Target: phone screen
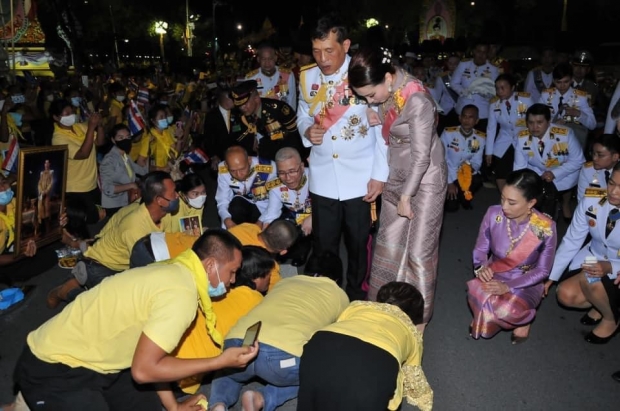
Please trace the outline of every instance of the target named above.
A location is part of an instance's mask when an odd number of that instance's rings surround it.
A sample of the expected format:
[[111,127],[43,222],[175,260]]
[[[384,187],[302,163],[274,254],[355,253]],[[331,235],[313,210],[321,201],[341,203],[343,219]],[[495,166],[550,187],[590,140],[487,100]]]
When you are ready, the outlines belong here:
[[242,346],[252,346],[255,342],[257,339],[262,324],[261,321],[259,321],[247,329],[243,342]]

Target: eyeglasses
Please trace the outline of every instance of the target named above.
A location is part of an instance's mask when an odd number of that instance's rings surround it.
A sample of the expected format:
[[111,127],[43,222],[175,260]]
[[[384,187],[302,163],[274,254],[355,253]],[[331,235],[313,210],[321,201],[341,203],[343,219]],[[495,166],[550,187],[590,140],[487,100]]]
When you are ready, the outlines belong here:
[[297,169],[285,171],[278,171],[277,173],[278,177],[289,177],[287,176],[293,177],[297,176],[301,171],[301,164],[300,164]]

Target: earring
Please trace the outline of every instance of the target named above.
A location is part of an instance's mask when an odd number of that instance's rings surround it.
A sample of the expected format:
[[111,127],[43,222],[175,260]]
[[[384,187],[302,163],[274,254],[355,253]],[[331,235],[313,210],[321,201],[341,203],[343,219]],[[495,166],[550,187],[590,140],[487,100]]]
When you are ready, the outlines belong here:
[[390,84],[388,86],[388,92],[391,93],[393,92],[392,84],[390,81]]

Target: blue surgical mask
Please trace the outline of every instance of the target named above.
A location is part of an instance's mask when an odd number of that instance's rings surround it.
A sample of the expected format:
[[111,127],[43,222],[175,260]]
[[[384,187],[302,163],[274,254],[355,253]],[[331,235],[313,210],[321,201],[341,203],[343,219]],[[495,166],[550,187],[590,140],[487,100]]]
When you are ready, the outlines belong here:
[[208,295],[211,297],[218,297],[224,295],[227,291],[224,283],[220,281],[219,271],[216,264],[215,264],[215,268],[218,280],[218,285],[214,288],[211,284],[209,280],[208,283]]
[[169,201],[168,206],[161,208],[167,213],[171,213],[171,214],[175,213],[179,210],[180,202],[179,198],[178,197],[172,200],[169,200],[163,196],[161,197]]
[[161,119],[157,121],[157,127],[161,130],[163,130],[167,128],[169,124],[167,120],[168,119]]
[[172,116],[168,116],[167,115],[166,120],[168,124],[169,125],[173,123],[174,119],[174,117]]
[[[5,205],[9,204],[12,200],[14,196],[14,192],[10,189],[8,189],[8,190],[0,192],[0,205]],[[218,274],[218,278],[219,280],[219,276]]]
[[79,107],[81,102],[81,97],[72,97],[71,100],[72,105],[75,107]]
[[15,112],[9,112],[8,114],[12,117],[17,127],[21,127],[22,125],[22,114]]

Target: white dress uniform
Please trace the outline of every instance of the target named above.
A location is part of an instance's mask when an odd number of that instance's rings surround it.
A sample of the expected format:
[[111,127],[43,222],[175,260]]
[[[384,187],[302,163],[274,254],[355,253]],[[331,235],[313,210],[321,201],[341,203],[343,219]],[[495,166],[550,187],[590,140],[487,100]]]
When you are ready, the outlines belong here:
[[461,131],[461,127],[446,127],[442,133],[441,138],[445,148],[448,173],[448,184],[453,183],[457,180],[457,172],[460,166],[465,162],[469,162],[472,167],[474,174],[478,174],[482,164],[486,136],[483,132],[473,129],[471,135],[466,137]]
[[[514,170],[529,168],[541,176],[546,170],[552,172],[555,177],[553,181],[558,191],[568,190],[576,185],[581,167],[585,160],[582,149],[570,128],[551,123],[542,138],[532,136],[527,128],[518,133],[518,138],[515,144],[515,153]],[[542,141],[542,155],[539,150]]]
[[451,89],[451,83],[452,77],[449,72],[444,72],[436,77],[434,87],[428,90],[432,93],[431,94],[443,111],[444,114],[449,113],[455,106],[459,96],[456,92]]
[[[596,127],[596,119],[588,101],[588,94],[581,90],[577,90],[570,87],[564,95],[560,95],[559,91],[554,87],[543,91],[539,102],[548,106],[551,110],[551,121],[555,122],[559,120],[564,120],[566,126],[571,128],[575,133],[575,135],[582,147],[585,147],[588,130],[594,130]],[[577,117],[567,116],[561,105],[567,105],[581,110],[581,115]]]
[[553,87],[553,72],[545,73],[540,66],[529,71],[526,77],[524,84],[524,91],[530,93],[533,102],[539,102],[541,95],[544,90]]
[[614,92],[611,99],[607,114],[607,116],[604,128],[604,134],[615,134],[617,129],[616,122],[617,124],[617,119],[614,120],[612,117],[612,111],[616,105],[620,100],[620,83],[619,81]]
[[277,178],[276,171],[276,164],[272,161],[262,161],[267,164],[262,164],[257,157],[250,157],[251,166],[251,172],[248,178],[244,181],[239,181],[231,176],[224,161],[219,163],[218,172],[217,188],[215,198],[217,205],[218,213],[223,223],[226,218],[230,218],[229,205],[232,200],[235,196],[241,196],[249,202],[254,203],[262,214],[265,212],[268,206],[268,192],[266,186],[268,182]]
[[[556,253],[553,267],[549,276],[549,280],[558,281],[567,266],[571,270],[579,269],[587,256],[594,256],[600,261],[610,261],[613,270],[608,276],[613,279],[617,277],[617,272],[620,271],[620,224],[618,222],[606,239],[605,236],[607,220],[611,210],[615,208],[603,197],[585,197],[579,204],[573,216],[572,221]],[[592,241],[582,247],[589,233]]]
[[257,90],[262,98],[270,98],[287,102],[291,107],[295,108],[297,104],[297,91],[295,77],[291,70],[281,68],[276,66],[276,72],[270,77],[265,75],[260,68],[254,70],[246,75],[246,80],[253,80],[257,81]]
[[[312,148],[309,159],[310,179],[310,191],[320,196],[342,201],[365,196],[367,192],[367,185],[370,179],[386,182],[389,174],[387,158],[387,145],[381,134],[381,127],[369,127],[367,116],[368,105],[354,97],[353,91],[348,88],[347,73],[350,57],[346,56],[345,62],[335,74],[324,76],[317,65],[313,65],[302,68],[300,75],[300,95],[297,113],[297,123],[304,145]],[[328,127],[321,144],[313,145],[305,136],[306,130],[315,123],[320,123],[322,110],[325,106],[329,117],[329,105],[339,109],[347,108],[343,114]],[[329,97],[327,102],[317,100],[325,93]],[[347,107],[335,107],[340,104]]]
[[[528,92],[516,92],[507,100],[502,100],[497,97],[491,99],[488,114],[487,139],[485,155],[494,155],[500,158],[503,157],[507,150],[514,142],[518,132],[527,127],[526,120],[526,111],[533,103]],[[497,124],[500,128],[496,136]]]
[[300,187],[296,190],[290,189],[278,179],[268,182],[267,187],[269,194],[269,200],[266,212],[260,217],[259,221],[266,223],[270,223],[281,216],[284,208],[288,209],[288,215],[295,219],[298,225],[302,223],[304,219],[311,215],[311,202],[309,194],[309,186],[308,181],[309,171],[305,168]]
[[460,116],[462,108],[466,105],[472,104],[479,108],[479,119],[486,119],[488,115],[489,99],[478,94],[474,94],[470,96],[465,95],[469,87],[474,80],[478,78],[488,78],[494,82],[499,74],[499,69],[494,65],[488,61],[484,65],[477,66],[472,59],[468,59],[461,61],[453,74],[451,83],[452,89],[459,94],[459,98],[456,104],[456,111]]
[[589,188],[592,194],[596,192],[602,193],[606,193],[608,175],[611,176],[613,167],[609,170],[602,169],[598,170],[595,169],[592,161],[588,162],[584,163],[580,171],[578,182],[577,196],[577,200],[580,201],[584,198],[586,190]]

